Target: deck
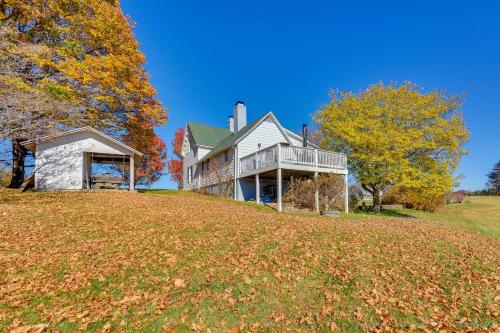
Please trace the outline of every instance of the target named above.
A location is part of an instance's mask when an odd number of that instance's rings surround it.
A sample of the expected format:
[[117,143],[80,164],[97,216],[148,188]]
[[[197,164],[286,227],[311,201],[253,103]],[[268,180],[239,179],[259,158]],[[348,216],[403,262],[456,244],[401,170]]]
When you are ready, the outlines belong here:
[[306,171],[322,173],[326,173],[347,174],[347,161],[346,154],[327,151],[318,149],[302,147],[288,145],[288,144],[279,143],[274,145],[260,150],[247,156],[240,158],[240,164],[239,177],[246,177],[265,172],[277,169],[282,169]]

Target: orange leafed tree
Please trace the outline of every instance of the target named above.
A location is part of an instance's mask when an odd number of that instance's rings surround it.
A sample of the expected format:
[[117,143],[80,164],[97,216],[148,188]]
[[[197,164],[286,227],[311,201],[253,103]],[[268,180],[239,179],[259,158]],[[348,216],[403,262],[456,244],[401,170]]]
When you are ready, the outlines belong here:
[[167,150],[165,142],[155,133],[151,124],[147,122],[132,123],[127,130],[127,132],[123,139],[126,142],[144,154],[143,158],[135,173],[136,178],[135,180],[137,184],[146,185],[150,185],[158,180],[165,172],[166,164]]
[[183,163],[182,156],[182,149],[184,138],[185,131],[184,128],[177,128],[175,132],[174,138],[172,142],[173,149],[173,153],[177,158],[170,159],[168,163],[168,169],[171,176],[171,180],[177,182],[180,188],[182,185]]
[[[146,168],[154,168],[144,173],[144,177],[152,177],[147,182],[153,181],[164,167],[161,156],[167,154],[163,142],[154,135],[153,127],[164,124],[167,119],[167,113],[156,96],[156,92],[144,67],[146,60],[133,33],[133,23],[123,14],[118,0],[60,0],[0,0],[0,101],[7,101],[0,104],[0,140],[12,141],[13,151],[20,154],[13,154],[11,187],[18,187],[25,177],[23,168],[26,151],[21,148],[20,141],[71,128],[87,125],[92,126],[117,138],[129,137],[131,146],[147,154]],[[137,131],[136,124],[145,125],[145,131]]]

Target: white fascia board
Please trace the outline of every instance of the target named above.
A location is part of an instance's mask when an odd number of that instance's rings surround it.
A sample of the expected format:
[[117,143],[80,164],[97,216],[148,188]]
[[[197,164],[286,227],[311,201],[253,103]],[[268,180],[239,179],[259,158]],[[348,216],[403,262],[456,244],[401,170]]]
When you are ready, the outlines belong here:
[[288,135],[277,119],[272,112],[268,112],[268,113],[261,117],[261,119],[244,135],[236,140],[234,144],[236,145],[240,142],[246,137],[257,127],[268,117],[270,117],[275,123],[280,131],[284,136],[288,143],[291,144],[291,141]]
[[109,136],[89,126],[85,126],[77,129],[70,130],[56,134],[44,136],[36,139],[30,140],[25,141],[21,143],[23,146],[30,147],[37,144],[41,142],[47,141],[51,139],[57,138],[70,135],[81,132],[88,131],[92,132],[130,151],[142,158],[144,154],[137,150]]

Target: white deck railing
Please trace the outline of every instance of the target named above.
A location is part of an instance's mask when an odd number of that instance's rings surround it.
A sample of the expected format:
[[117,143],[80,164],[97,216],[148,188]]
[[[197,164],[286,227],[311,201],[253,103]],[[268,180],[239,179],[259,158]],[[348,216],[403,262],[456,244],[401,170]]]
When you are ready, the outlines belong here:
[[338,153],[316,149],[294,146],[283,144],[277,144],[260,150],[254,153],[240,159],[240,171],[242,174],[255,172],[262,169],[271,169],[280,167],[290,169],[295,169],[317,171],[323,171],[344,170],[346,167],[346,155],[342,153]]

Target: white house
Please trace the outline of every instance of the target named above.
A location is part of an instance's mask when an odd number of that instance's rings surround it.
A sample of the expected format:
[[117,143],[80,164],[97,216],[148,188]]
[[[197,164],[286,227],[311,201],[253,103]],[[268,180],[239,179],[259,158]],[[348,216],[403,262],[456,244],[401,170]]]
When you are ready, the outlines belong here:
[[277,203],[278,210],[282,211],[282,199],[283,183],[289,181],[292,177],[315,176],[321,173],[332,173],[344,175],[345,183],[345,206],[347,210],[347,177],[346,158],[344,154],[321,150],[315,145],[309,141],[304,148],[304,139],[281,125],[271,111],[247,125],[246,107],[243,102],[237,102],[233,109],[233,115],[229,117],[227,128],[223,128],[188,122],[186,126],[182,153],[184,162],[183,179],[183,190],[201,189],[211,192],[220,191],[221,184],[231,181],[232,198],[242,201],[254,200],[259,203],[263,197],[273,197]]
[[36,190],[79,190],[92,188],[92,164],[112,164],[119,165],[124,173],[127,168],[129,173],[128,179],[130,191],[134,189],[134,169],[141,161],[143,154],[111,137],[91,127],[80,128],[23,142],[22,144],[33,152],[35,156],[34,185]]

